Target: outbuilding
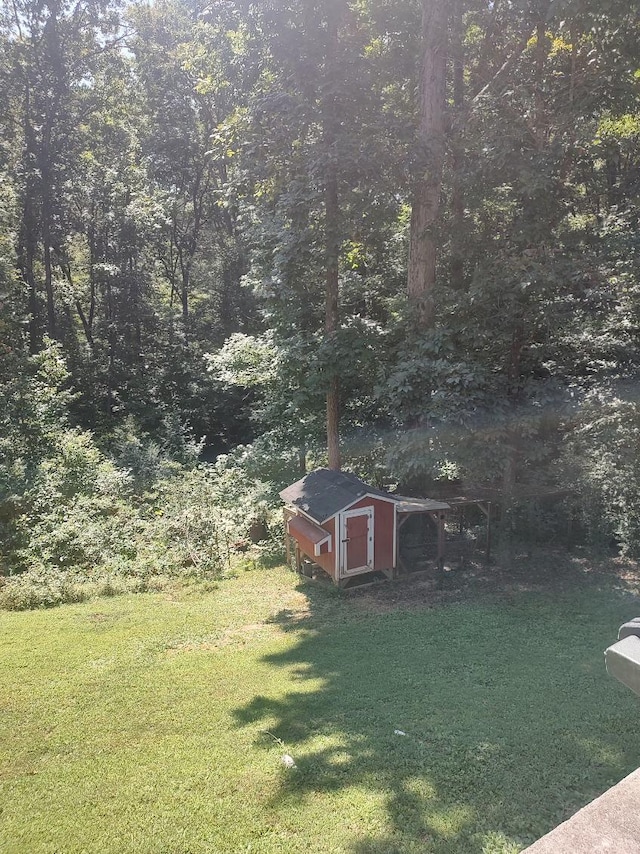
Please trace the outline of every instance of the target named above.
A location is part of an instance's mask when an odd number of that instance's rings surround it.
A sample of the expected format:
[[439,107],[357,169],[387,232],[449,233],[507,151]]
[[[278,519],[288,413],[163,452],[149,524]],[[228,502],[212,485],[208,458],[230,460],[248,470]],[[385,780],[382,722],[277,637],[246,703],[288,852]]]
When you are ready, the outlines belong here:
[[444,531],[444,517],[440,511],[450,507],[446,503],[415,500],[407,507],[407,500],[367,484],[351,473],[322,468],[311,472],[281,492],[280,496],[286,504],[285,519],[288,543],[290,538],[295,542],[296,566],[300,571],[305,556],[312,562],[319,566],[340,586],[346,586],[352,578],[373,572],[380,572],[392,579],[398,565],[398,531],[407,513],[426,512],[437,516],[439,526]]

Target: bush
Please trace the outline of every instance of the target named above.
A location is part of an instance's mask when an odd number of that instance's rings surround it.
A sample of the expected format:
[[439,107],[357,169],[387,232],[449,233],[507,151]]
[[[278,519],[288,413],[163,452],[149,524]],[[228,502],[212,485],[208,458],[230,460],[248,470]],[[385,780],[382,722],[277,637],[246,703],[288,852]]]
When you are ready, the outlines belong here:
[[86,596],[79,585],[64,573],[43,570],[25,573],[8,579],[4,579],[0,587],[0,607],[9,610],[24,610],[37,607],[45,607],[63,603],[82,601]]
[[62,571],[53,569],[43,569],[26,572],[9,578],[0,578],[0,609],[17,611],[43,607],[51,607],[62,604],[80,602],[97,596],[111,596],[126,593],[137,593],[162,589],[170,583],[170,578],[158,576],[152,580],[137,578],[125,577],[115,574],[96,574],[92,577],[84,573]]
[[581,521],[591,541],[616,540],[623,554],[635,557],[640,556],[640,406],[634,398],[594,393],[587,401],[581,413],[581,419],[569,440],[567,457],[571,465],[577,493],[580,497]]
[[158,482],[152,492],[146,494],[141,516],[141,526],[136,539],[136,572],[147,574],[160,572],[172,575],[194,575],[202,577],[219,575],[229,566],[232,544],[240,535],[232,516],[217,504],[219,489],[214,473],[203,467]]
[[173,442],[156,443],[136,432],[134,423],[128,420],[101,449],[90,432],[70,428],[62,421],[49,430],[49,442],[28,465],[14,453],[11,486],[0,505],[0,522],[10,509],[11,542],[0,557],[1,573],[0,608],[19,609],[79,601],[87,597],[148,588],[159,579],[172,577],[214,580],[229,570],[236,551],[248,545],[252,526],[263,525],[268,538],[251,551],[261,563],[273,565],[280,557],[282,549],[281,513],[275,496],[282,483],[260,480],[257,474],[274,466],[286,469],[293,457],[275,454],[269,445],[244,448],[212,465],[196,464],[197,449],[183,429]]

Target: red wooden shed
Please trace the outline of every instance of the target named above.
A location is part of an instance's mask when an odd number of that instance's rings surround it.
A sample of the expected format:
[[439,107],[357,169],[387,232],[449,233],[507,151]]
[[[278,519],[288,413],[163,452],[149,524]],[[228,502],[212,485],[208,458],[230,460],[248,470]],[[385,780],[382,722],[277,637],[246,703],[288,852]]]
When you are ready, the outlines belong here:
[[397,567],[403,567],[399,558],[398,539],[400,529],[412,514],[426,514],[434,520],[438,531],[437,563],[442,570],[444,555],[444,523],[446,511],[451,509],[448,503],[436,500],[408,498],[383,491],[369,485],[350,473],[326,469],[316,469],[282,491],[279,496],[286,502],[285,519],[287,534],[287,549],[291,538],[296,544],[296,568],[301,571],[304,556],[327,572],[338,586],[345,586],[355,577],[372,572],[383,572],[389,579],[395,575]]
[[328,573],[336,583],[342,586],[352,577],[377,570],[392,578],[396,566],[397,502],[392,495],[369,485],[350,473],[318,468],[281,492],[280,496],[287,504],[286,518],[287,532],[294,540],[300,552]]

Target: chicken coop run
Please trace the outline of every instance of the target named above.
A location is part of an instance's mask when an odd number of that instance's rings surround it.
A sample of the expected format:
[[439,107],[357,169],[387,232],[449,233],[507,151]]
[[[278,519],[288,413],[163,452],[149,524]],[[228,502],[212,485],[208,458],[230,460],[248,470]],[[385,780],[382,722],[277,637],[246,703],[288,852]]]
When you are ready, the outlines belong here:
[[289,563],[293,554],[297,571],[309,574],[313,564],[321,568],[340,586],[348,586],[352,581],[369,573],[380,573],[391,579],[401,564],[399,556],[399,533],[407,518],[415,514],[426,514],[433,519],[437,532],[437,563],[442,568],[445,542],[445,512],[451,508],[447,503],[428,499],[407,499],[373,487],[350,473],[326,469],[316,469],[282,491],[280,496],[286,505],[285,516],[287,556]]

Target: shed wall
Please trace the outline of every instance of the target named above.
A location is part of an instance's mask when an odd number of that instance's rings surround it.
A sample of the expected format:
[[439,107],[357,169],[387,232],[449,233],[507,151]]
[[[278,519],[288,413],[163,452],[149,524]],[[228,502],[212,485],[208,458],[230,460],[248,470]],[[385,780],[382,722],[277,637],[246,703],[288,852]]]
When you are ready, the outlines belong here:
[[364,497],[362,500],[351,506],[350,510],[374,506],[374,569],[377,571],[393,569],[395,565],[394,542],[395,506],[392,502],[384,501],[371,497]]

